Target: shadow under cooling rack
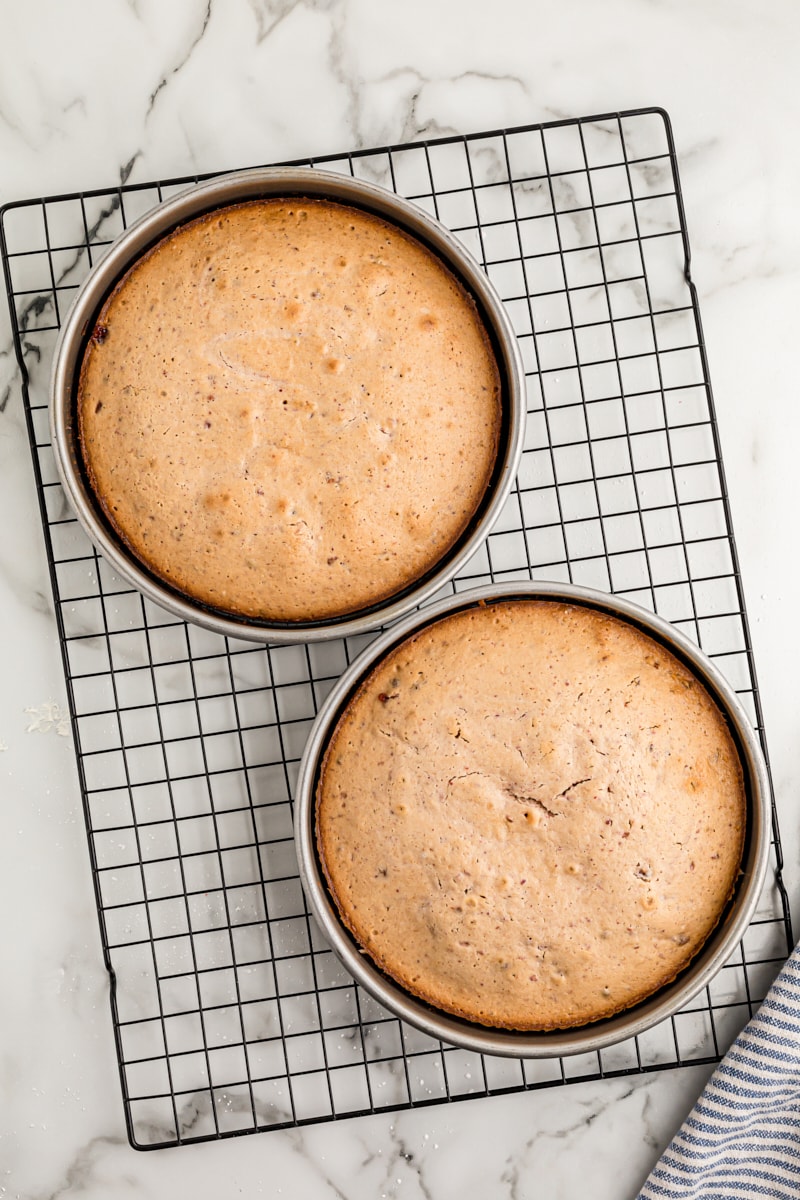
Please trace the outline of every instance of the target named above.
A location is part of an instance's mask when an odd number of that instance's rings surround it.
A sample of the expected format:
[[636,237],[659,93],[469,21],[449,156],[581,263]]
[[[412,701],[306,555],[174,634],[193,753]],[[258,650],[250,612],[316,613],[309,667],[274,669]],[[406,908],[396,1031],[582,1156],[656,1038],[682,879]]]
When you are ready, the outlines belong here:
[[[746,938],[712,984],[678,1015],[639,1038],[597,1053],[547,1061],[495,1059],[446,1046],[402,1024],[352,984],[307,914],[292,842],[292,792],[306,735],[319,703],[367,638],[304,646],[256,647],[185,625],[132,591],[95,552],[78,525],[57,482],[48,430],[48,376],[59,325],[80,282],[129,222],[193,180],[177,180],[19,202],[3,209],[0,239],[62,647],[111,1001],[127,1126],[132,1145],[151,1148],[319,1120],[716,1060],[754,1009],[792,945],[777,823],[774,828],[771,878]],[[305,160],[382,183],[427,209],[458,235],[488,272],[506,304],[519,340],[527,375],[528,435],[518,480],[493,534],[453,587],[534,578],[570,581],[626,595],[673,622],[703,647],[733,684],[763,739],[762,722],[694,288],[688,280],[688,246],[672,136],[665,113],[647,110]]]

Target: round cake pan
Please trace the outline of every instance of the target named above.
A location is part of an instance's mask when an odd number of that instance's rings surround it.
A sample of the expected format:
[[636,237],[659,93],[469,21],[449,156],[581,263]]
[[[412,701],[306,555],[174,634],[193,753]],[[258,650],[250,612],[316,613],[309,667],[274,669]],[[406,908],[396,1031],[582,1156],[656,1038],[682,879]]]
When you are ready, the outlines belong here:
[[[94,268],[78,292],[58,337],[51,381],[50,424],[55,461],[64,490],[88,536],[116,571],[147,597],[182,618],[228,636],[273,643],[312,641],[360,633],[395,620],[432,596],[462,568],[490,532],[512,487],[522,451],[526,405],[524,370],[516,337],[505,308],[489,279],[458,238],[418,206],[377,185],[351,177],[311,168],[280,167],[249,170],[221,176],[175,195],[131,225]],[[491,341],[501,377],[502,423],[494,473],[476,515],[451,550],[424,576],[404,591],[368,609],[318,622],[270,622],[241,617],[203,605],[158,579],[130,553],[104,516],[88,482],[79,446],[75,391],[84,351],[102,305],[126,271],[159,240],[185,222],[224,206],[268,196],[322,198],[362,208],[400,227],[439,257],[473,297]]]
[[[466,592],[431,605],[400,622],[377,638],[348,669],[328,696],[312,728],[300,767],[295,808],[295,834],[301,878],[310,908],[343,965],[360,984],[391,1012],[441,1041],[492,1055],[546,1058],[596,1051],[641,1033],[680,1010],[711,980],[736,948],[753,915],[766,877],[770,840],[770,790],[763,754],[748,718],[732,688],[697,646],[663,619],[626,600],[572,585],[536,582],[484,587]],[[563,1030],[543,1032],[513,1032],[471,1023],[435,1009],[404,990],[369,960],[340,920],[323,875],[316,848],[315,798],[320,768],[328,740],[343,709],[371,668],[404,640],[443,615],[510,599],[539,599],[583,605],[623,619],[666,646],[703,683],[726,718],[741,759],[747,799],[745,842],[739,880],[720,922],[689,966],[672,982],[644,1002],[601,1021]]]

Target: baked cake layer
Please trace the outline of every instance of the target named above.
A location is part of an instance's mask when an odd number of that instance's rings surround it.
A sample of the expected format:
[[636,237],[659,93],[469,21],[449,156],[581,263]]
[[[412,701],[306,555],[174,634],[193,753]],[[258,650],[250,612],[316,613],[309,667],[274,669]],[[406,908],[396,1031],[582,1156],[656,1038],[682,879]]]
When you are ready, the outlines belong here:
[[594,609],[551,601],[513,600],[448,615],[406,640],[372,670],[342,714],[327,745],[317,792],[317,843],[324,874],[343,921],[369,956],[407,990],[440,1009],[481,1024],[523,1030],[564,1028],[602,1019],[637,1003],[673,979],[701,949],[731,898],[742,855],[746,810],[741,764],[725,719],[697,677],[662,645],[626,622]]
[[130,268],[103,307],[84,356],[78,390],[79,433],[84,461],[94,492],[120,538],[155,575],[196,600],[227,612],[269,620],[306,621],[348,614],[393,596],[431,570],[459,539],[480,505],[494,468],[501,420],[500,380],[494,354],[473,300],[437,256],[397,227],[367,212],[325,200],[274,198],[231,205],[179,227]]

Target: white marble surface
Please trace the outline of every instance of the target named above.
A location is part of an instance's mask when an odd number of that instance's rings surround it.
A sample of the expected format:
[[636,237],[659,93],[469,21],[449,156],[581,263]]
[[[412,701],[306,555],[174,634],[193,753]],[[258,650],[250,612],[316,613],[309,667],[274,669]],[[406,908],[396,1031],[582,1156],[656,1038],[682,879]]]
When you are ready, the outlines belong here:
[[[794,1],[719,0],[566,0],[558,5],[535,0],[306,0],[80,0],[23,4],[0,0],[0,201],[368,146],[654,104],[670,111],[677,140],[693,255],[760,681],[792,899],[800,898],[795,752],[800,726],[793,685],[797,675],[796,450],[800,425],[794,366],[800,249],[796,211],[800,174],[795,135],[800,117],[796,72],[800,11]],[[255,1196],[444,1199],[632,1197],[702,1085],[704,1069],[694,1068],[324,1125],[144,1155],[127,1147],[71,740],[63,723],[65,693],[7,315],[0,311],[0,647],[0,909],[3,919],[0,1003],[0,1197]]]

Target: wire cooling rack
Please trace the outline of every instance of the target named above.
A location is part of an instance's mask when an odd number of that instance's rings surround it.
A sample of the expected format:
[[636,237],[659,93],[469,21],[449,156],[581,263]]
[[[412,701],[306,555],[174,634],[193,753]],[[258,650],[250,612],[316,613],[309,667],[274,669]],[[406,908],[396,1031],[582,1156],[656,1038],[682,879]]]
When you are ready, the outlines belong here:
[[[134,1147],[151,1148],[353,1115],[716,1060],[761,999],[792,942],[775,817],[770,881],[745,940],[716,978],[684,1011],[636,1039],[596,1053],[545,1061],[491,1058],[445,1046],[392,1017],[347,977],[306,912],[292,841],[292,791],[304,741],[318,704],[368,637],[306,646],[256,647],[180,622],[130,589],[95,552],[71,513],[56,478],[49,437],[47,380],[57,331],[77,286],[129,221],[192,180],[183,179],[14,203],[2,210],[0,239],[65,668],[129,1137]],[[519,578],[572,581],[621,594],[657,611],[698,642],[733,684],[763,739],[762,722],[697,305],[671,130],[661,110],[644,110],[305,160],[385,184],[427,209],[459,235],[488,272],[508,307],[525,360],[528,403],[526,446],[516,486],[488,543],[456,581],[455,588]]]

